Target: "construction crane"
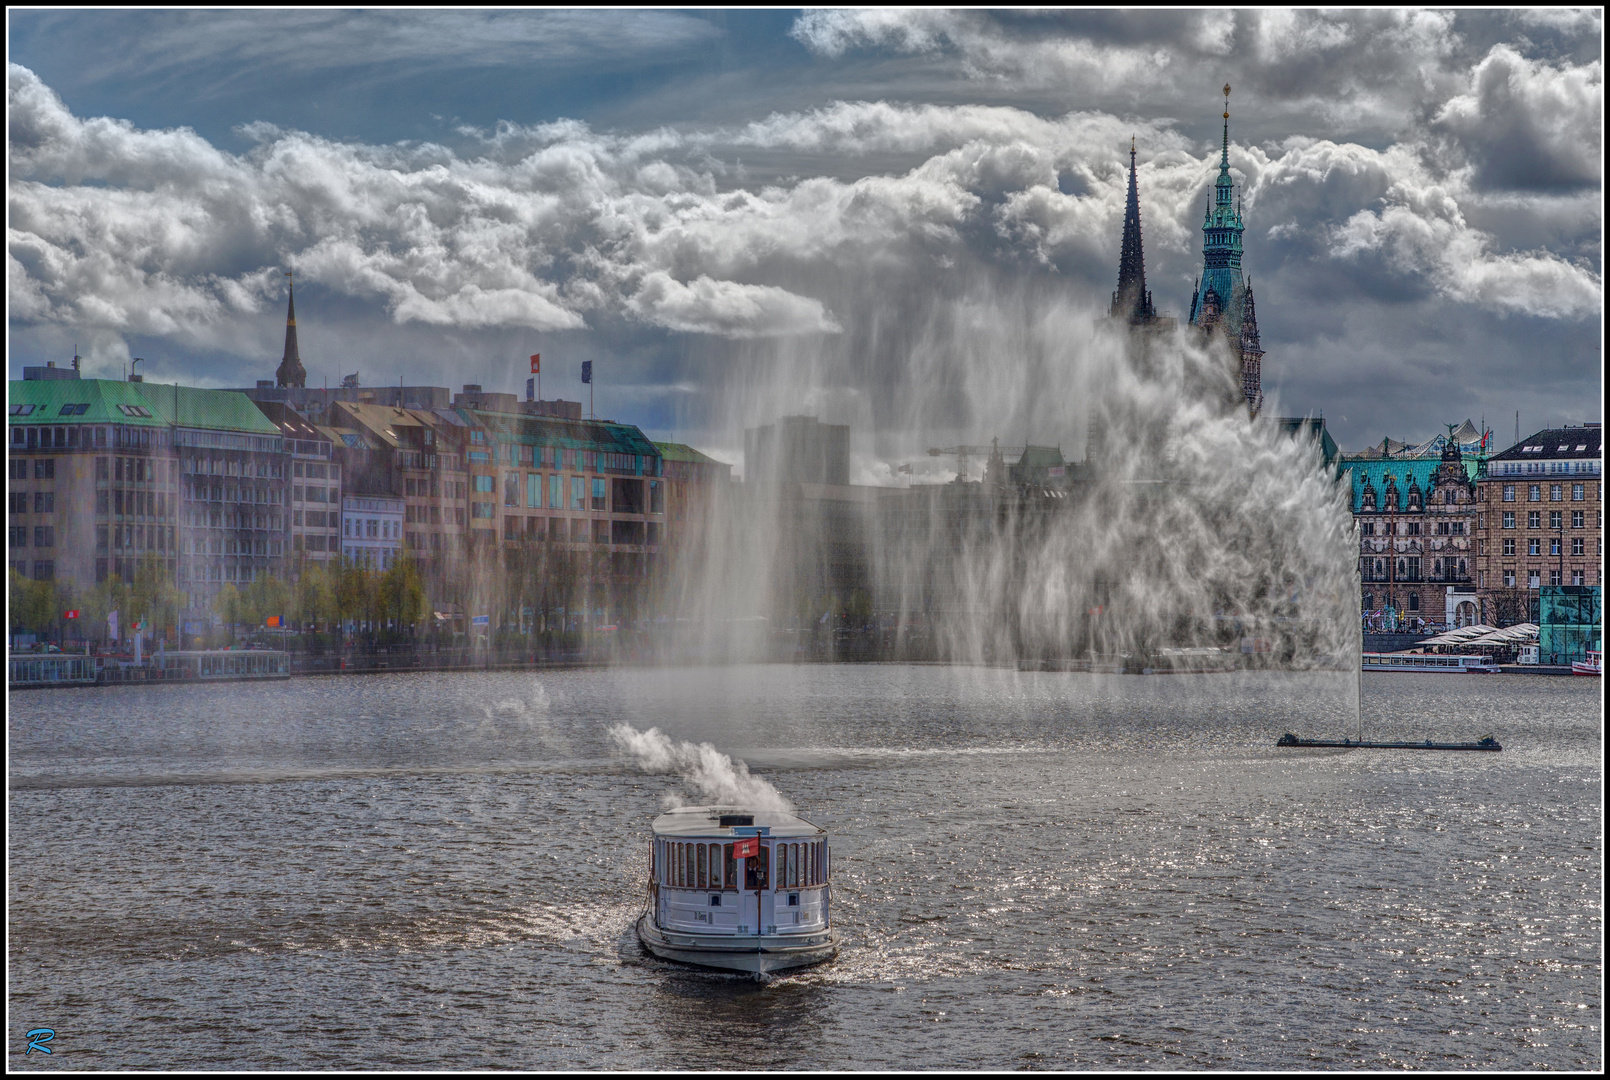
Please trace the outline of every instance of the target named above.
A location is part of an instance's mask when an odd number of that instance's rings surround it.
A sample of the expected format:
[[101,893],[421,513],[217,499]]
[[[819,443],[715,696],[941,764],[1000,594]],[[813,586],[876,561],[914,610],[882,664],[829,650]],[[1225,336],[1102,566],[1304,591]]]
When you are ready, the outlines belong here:
[[958,462],[957,483],[967,482],[968,461],[971,456],[983,456],[987,459],[992,454],[997,451],[1004,455],[1013,454],[1021,455],[1027,448],[1023,446],[999,446],[997,438],[990,446],[962,445],[946,448],[929,448],[927,452],[929,456],[943,456],[956,455]]

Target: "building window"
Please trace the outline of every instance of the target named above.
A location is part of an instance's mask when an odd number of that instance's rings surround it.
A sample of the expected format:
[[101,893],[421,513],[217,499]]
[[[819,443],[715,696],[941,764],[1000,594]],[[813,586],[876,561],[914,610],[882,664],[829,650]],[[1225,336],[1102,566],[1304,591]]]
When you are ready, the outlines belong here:
[[542,505],[542,475],[534,473],[527,474],[526,507],[540,509]]
[[1562,528],[1563,515],[1563,511],[1549,511],[1549,529],[1558,530]]
[[34,547],[54,547],[54,526],[34,526]]
[[606,481],[602,478],[593,478],[592,483],[592,489],[591,510],[596,511],[603,511],[607,510],[606,499]]
[[1419,595],[1416,593],[1410,593],[1408,600],[1408,611],[1418,611],[1420,607],[1419,602]]
[[1585,517],[1585,511],[1572,511],[1571,526],[1574,529],[1580,529],[1584,527]]
[[1506,556],[1515,556],[1515,551],[1516,541],[1512,538],[1503,540],[1503,554]]
[[494,489],[494,478],[489,475],[475,475],[473,478],[473,490],[477,493],[491,494]]
[[1504,579],[1504,584],[1506,588],[1515,588],[1516,582],[1516,576],[1514,570],[1505,570],[1503,575]]
[[552,474],[549,478],[549,496],[548,505],[550,509],[563,509],[563,478],[558,474]]
[[1560,538],[1556,537],[1550,539],[1550,550],[1549,554],[1552,556],[1557,556],[1561,554],[1561,543]]
[[1529,485],[1528,492],[1528,501],[1533,502],[1537,502],[1541,501],[1541,489],[1540,485]]
[[1549,571],[1549,583],[1551,587],[1559,587],[1562,583],[1562,572],[1558,569],[1553,569]]
[[1541,511],[1529,511],[1527,517],[1527,525],[1528,529],[1537,529],[1541,527]]
[[520,474],[511,472],[506,474],[505,479],[504,502],[505,507],[518,507],[520,503]]
[[1528,554],[1534,556],[1541,555],[1540,539],[1533,538],[1528,541]]
[[37,581],[48,581],[54,579],[54,566],[53,561],[46,560],[44,561],[35,561],[33,565],[33,578]]
[[495,519],[495,504],[491,502],[476,502],[472,504],[472,517],[476,519],[491,520]]
[[1579,587],[1584,584],[1584,572],[1581,570],[1572,570],[1572,585]]
[[1507,529],[1512,529],[1516,527],[1515,511],[1504,511],[1502,514],[1502,528]]
[[51,458],[35,459],[34,479],[55,479],[55,459]]
[[1572,549],[1571,554],[1574,556],[1583,556],[1585,553],[1585,542],[1583,538],[1577,537],[1571,540]]
[[1562,485],[1555,484],[1550,486],[1550,501],[1562,501]]
[[586,493],[585,478],[580,476],[572,476],[571,481],[571,501],[570,510],[586,510]]
[[1502,501],[1507,502],[1511,502],[1515,501],[1515,490],[1514,485],[1504,485],[1503,490]]
[[1534,590],[1541,587],[1540,580],[1540,573],[1536,570],[1531,570],[1528,576],[1528,587]]
[[1375,533],[1375,522],[1364,522],[1362,525],[1362,536],[1373,536]]
[[1580,483],[1572,484],[1572,501],[1584,501],[1584,485]]

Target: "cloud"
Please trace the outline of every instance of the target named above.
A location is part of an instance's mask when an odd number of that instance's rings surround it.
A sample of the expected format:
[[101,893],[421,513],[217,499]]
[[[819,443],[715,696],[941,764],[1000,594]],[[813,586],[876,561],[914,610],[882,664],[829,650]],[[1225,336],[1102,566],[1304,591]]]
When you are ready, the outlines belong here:
[[837,333],[842,329],[817,299],[799,296],[777,287],[714,280],[704,275],[688,285],[674,280],[662,270],[648,274],[640,290],[627,301],[628,309],[651,322],[676,331],[713,334],[741,338],[812,333]]
[[1595,186],[1602,181],[1603,127],[1602,62],[1554,65],[1528,59],[1508,45],[1495,45],[1471,73],[1467,91],[1448,100],[1436,115],[1432,126],[1455,137],[1468,160],[1475,166],[1478,181],[1486,187],[1551,190]]

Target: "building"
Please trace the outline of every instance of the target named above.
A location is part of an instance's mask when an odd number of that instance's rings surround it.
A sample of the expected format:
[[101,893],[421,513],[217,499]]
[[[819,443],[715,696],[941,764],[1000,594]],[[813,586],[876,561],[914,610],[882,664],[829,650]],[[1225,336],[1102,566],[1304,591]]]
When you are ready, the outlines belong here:
[[655,447],[664,463],[663,502],[664,517],[662,526],[649,525],[651,538],[658,526],[682,545],[696,544],[714,510],[716,502],[727,492],[731,484],[731,466],[708,456],[685,444],[656,442]]
[[9,563],[37,580],[57,579],[81,589],[114,576],[129,581],[142,561],[155,559],[182,592],[187,612],[205,613],[224,584],[247,584],[262,574],[283,572],[288,461],[279,429],[239,393],[140,382],[57,378],[9,383]]
[[281,402],[265,401],[255,404],[280,430],[291,467],[290,512],[287,518],[289,544],[287,549],[290,559],[306,558],[316,562],[332,561],[339,557],[341,550],[341,463],[334,458],[334,441],[328,429],[321,429]]
[[1481,597],[1483,621],[1500,626],[1540,621],[1541,588],[1602,586],[1602,428],[1601,424],[1542,429],[1492,458],[1479,485],[1477,588]]
[[815,416],[785,416],[775,423],[745,430],[744,483],[799,483],[842,486],[849,485],[849,425],[821,424]]
[[1544,586],[1540,589],[1539,646],[1539,662],[1562,665],[1587,659],[1588,651],[1603,653],[1602,585],[1568,586]]
[[1231,88],[1226,84],[1223,140],[1218,179],[1204,218],[1203,271],[1194,287],[1189,322],[1207,334],[1222,341],[1237,364],[1241,395],[1255,414],[1261,410],[1263,398],[1261,387],[1261,363],[1264,355],[1260,344],[1251,279],[1244,279],[1242,267],[1244,220],[1228,165],[1228,96]]
[[343,497],[341,505],[341,543],[343,557],[374,571],[389,570],[397,560],[403,542],[404,505],[403,500],[379,496],[350,494]]
[[1476,588],[1477,483],[1484,461],[1465,457],[1457,442],[1448,442],[1438,457],[1370,457],[1344,454],[1340,460],[1351,487],[1351,506],[1360,539],[1361,604],[1367,626],[1386,631],[1425,625],[1469,625],[1481,621]]

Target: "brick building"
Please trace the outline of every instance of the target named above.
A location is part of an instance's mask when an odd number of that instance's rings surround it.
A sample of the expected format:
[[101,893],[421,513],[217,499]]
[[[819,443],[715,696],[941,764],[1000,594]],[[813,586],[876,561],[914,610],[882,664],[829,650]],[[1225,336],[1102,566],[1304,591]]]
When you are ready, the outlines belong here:
[[1457,440],[1447,440],[1437,458],[1344,455],[1341,466],[1350,473],[1352,509],[1360,538],[1361,603],[1367,625],[1386,630],[1424,625],[1468,625],[1480,621],[1474,583],[1477,522],[1477,479],[1483,463],[1479,457],[1466,457]]
[[1602,585],[1602,425],[1590,424],[1584,426],[1543,429],[1492,458],[1479,482],[1476,569],[1476,582],[1484,621],[1499,626],[1539,620],[1539,590],[1545,587]]

